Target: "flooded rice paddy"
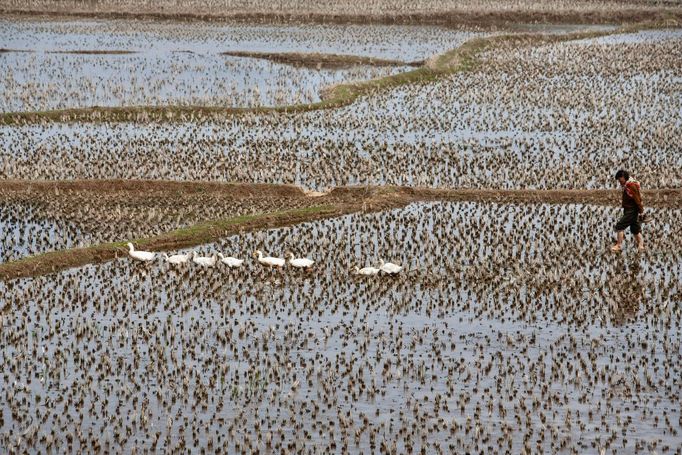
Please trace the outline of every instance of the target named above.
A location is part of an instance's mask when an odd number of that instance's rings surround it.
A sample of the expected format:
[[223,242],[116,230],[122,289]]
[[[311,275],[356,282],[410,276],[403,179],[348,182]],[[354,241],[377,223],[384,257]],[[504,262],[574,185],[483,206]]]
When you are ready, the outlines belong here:
[[515,0],[512,4],[505,0],[419,0],[407,3],[394,0],[376,0],[362,3],[352,0],[280,0],[276,2],[269,0],[189,0],[181,2],[174,0],[119,0],[115,2],[70,0],[60,0],[58,9],[53,0],[1,0],[0,4],[11,10],[43,12],[76,11],[88,13],[120,13],[134,17],[139,14],[161,15],[172,18],[176,15],[181,16],[215,18],[244,15],[255,18],[266,17],[285,19],[301,17],[305,18],[309,15],[326,17],[331,20],[348,17],[370,22],[372,18],[392,18],[397,16],[400,20],[425,18],[434,20],[451,18],[487,23],[499,21],[501,11],[511,15],[501,17],[511,22],[520,15],[525,20],[541,21],[548,17],[568,17],[574,20],[586,21],[613,16],[617,17],[623,9],[631,20],[649,16],[653,13],[679,13],[679,6],[675,1],[645,0],[629,0],[625,2],[612,0]]
[[0,56],[9,70],[4,73],[4,81],[0,81],[0,90],[6,95],[0,107],[3,112],[34,111],[100,106],[159,106],[170,105],[189,106],[254,107],[310,103],[320,101],[320,93],[323,88],[343,82],[358,81],[386,76],[410,69],[404,66],[377,68],[366,66],[335,70],[298,68],[258,59],[212,55],[201,55],[183,52],[172,52],[165,54],[144,55],[139,53],[116,55],[49,54],[43,53],[5,53]]
[[238,24],[217,26],[125,21],[68,22],[0,21],[0,38],[2,47],[11,51],[0,53],[0,60],[5,70],[0,78],[0,112],[46,110],[98,106],[185,105],[235,107],[254,107],[319,102],[322,89],[338,83],[371,79],[406,71],[411,68],[398,64],[386,67],[374,67],[357,64],[335,69],[299,67],[252,58],[221,55],[227,51],[322,53],[354,55],[408,62],[420,60],[456,47],[478,34],[471,32],[429,27],[390,26],[259,26]]
[[350,184],[373,184],[481,188],[611,188],[613,170],[622,167],[636,170],[645,188],[679,188],[682,184],[682,157],[678,152],[682,137],[682,60],[668,57],[681,53],[682,39],[678,29],[625,34],[620,38],[634,40],[629,45],[590,41],[504,48],[484,54],[482,64],[472,71],[457,73],[429,84],[411,84],[366,95],[344,108],[297,114],[247,115],[225,118],[179,117],[173,123],[123,123],[49,124],[0,127],[0,177],[57,179],[72,178],[135,178],[290,183],[317,190]]
[[275,52],[300,52],[355,55],[378,58],[408,61],[421,60],[456,47],[461,43],[477,33],[470,31],[447,28],[422,26],[342,25],[258,25],[239,23],[218,24],[157,22],[149,21],[0,21],[0,34],[5,48],[44,51],[110,50],[149,51],[187,51],[197,53],[210,53],[230,51]]
[[206,221],[272,212],[314,205],[317,201],[311,198],[259,196],[234,198],[227,192],[221,194],[208,191],[182,195],[171,192],[142,190],[125,192],[58,191],[0,192],[0,263],[50,251],[153,236]]
[[[648,252],[638,255],[633,248],[621,256],[605,253],[614,209],[579,205],[508,205],[489,203],[420,203],[389,212],[350,216],[227,238],[199,249],[204,254],[220,251],[247,259],[243,269],[201,268],[192,264],[175,268],[158,260],[148,265],[124,259],[47,276],[0,283],[5,312],[2,317],[2,413],[0,443],[4,450],[32,453],[94,450],[136,452],[196,450],[202,452],[402,453],[523,452],[582,453],[680,453],[682,417],[679,408],[682,346],[680,336],[682,264],[679,210],[656,210],[656,222],[645,227]],[[257,248],[279,257],[287,250],[317,260],[314,272],[263,270],[249,255]],[[397,277],[359,278],[348,273],[352,265],[375,265],[380,258],[402,264],[407,272]]]
[[[246,260],[241,268],[168,265],[160,255],[147,264],[124,258],[47,275],[0,282],[0,453],[506,453],[682,454],[682,210],[646,208],[653,221],[644,225],[645,252],[638,254],[628,235],[624,254],[609,253],[619,208],[585,205],[432,202],[379,213],[366,213],[231,236],[194,249],[204,257],[222,253]],[[565,42],[500,45],[481,54],[478,66],[436,80],[369,92],[347,107],[298,114],[180,115],[162,124],[139,115],[137,122],[49,122],[0,126],[0,179],[149,179],[294,184],[318,191],[342,185],[396,185],[502,189],[613,188],[613,170],[626,167],[648,188],[682,188],[682,58],[682,31],[672,28]],[[328,85],[407,71],[403,63],[423,60],[486,34],[479,30],[406,26],[202,24],[141,21],[41,21],[0,19],[0,112],[98,106],[183,105],[246,107],[315,102]],[[306,197],[230,197],[199,193],[181,198],[173,193],[67,193],[30,191],[0,192],[0,263],[51,250],[148,237],[204,221],[313,205]],[[336,54],[398,60],[392,67],[349,65],[335,70],[223,55],[231,51]],[[313,271],[263,268],[251,255],[257,250],[281,259],[288,252],[315,260]],[[608,31],[614,27],[520,25],[512,31],[555,34],[579,30]],[[405,267],[400,275],[359,277],[353,267],[377,266],[382,259]],[[532,11],[582,11],[590,2],[533,2]],[[347,2],[306,2],[305,11],[343,12]],[[401,11],[441,11],[452,2],[420,2]],[[114,10],[135,4],[154,11],[147,1],[129,0],[106,7]],[[488,12],[491,5],[472,0],[457,5]],[[364,7],[378,14],[387,11],[383,0]],[[278,8],[301,10],[301,2],[286,0]],[[207,10],[205,1],[192,1],[193,13]],[[257,11],[258,1],[239,7]],[[169,11],[183,8],[161,1]],[[33,0],[13,8],[43,4]]]

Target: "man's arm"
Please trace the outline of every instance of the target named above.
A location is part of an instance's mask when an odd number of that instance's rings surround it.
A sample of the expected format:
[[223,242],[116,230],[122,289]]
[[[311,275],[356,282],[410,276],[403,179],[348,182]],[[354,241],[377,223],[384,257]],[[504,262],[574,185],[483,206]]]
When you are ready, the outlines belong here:
[[642,200],[640,190],[637,186],[638,185],[633,185],[630,187],[631,193],[632,191],[632,196],[638,208],[638,211],[640,214],[644,212],[644,209]]

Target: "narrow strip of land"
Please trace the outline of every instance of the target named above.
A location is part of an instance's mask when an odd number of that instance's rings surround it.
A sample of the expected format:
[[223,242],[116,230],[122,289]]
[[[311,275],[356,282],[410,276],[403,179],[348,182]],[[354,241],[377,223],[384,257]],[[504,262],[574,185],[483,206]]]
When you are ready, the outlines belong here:
[[21,49],[1,48],[0,49],[0,53],[33,53],[36,51],[31,50]]
[[[286,226],[353,213],[380,211],[403,207],[409,203],[423,201],[467,201],[521,204],[532,203],[564,204],[577,203],[618,206],[620,194],[618,190],[509,190],[443,189],[396,187],[340,187],[314,199],[314,205],[302,208],[202,222],[193,226],[175,230],[152,238],[131,239],[138,247],[154,251],[166,251],[195,246],[215,241],[228,235]],[[293,197],[307,197],[303,191],[292,186],[210,183],[194,182],[138,181],[113,180],[109,181],[38,182],[28,181],[12,181],[0,182],[0,191],[50,191],[61,190],[98,192],[137,189],[164,191],[233,191],[236,197],[249,197],[254,194],[289,195]],[[127,239],[118,242],[50,252],[6,263],[0,265],[0,279],[4,280],[48,274],[75,267],[108,261],[126,255],[125,243]],[[682,209],[682,189],[654,189],[645,191],[647,207]]]
[[[310,193],[295,185],[283,184],[195,181],[105,179],[49,180],[6,179],[0,181],[0,195],[12,193],[33,192],[51,193],[55,191],[81,193],[88,193],[95,197],[99,194],[123,193],[119,197],[127,197],[124,193],[133,192],[144,194],[166,194],[176,196],[192,193],[206,193],[227,194],[234,198],[273,197],[302,198],[310,197]],[[611,205],[619,203],[620,191],[613,189],[583,189],[579,190],[567,189],[487,189],[410,187],[390,186],[343,186],[324,193],[313,193],[322,201],[329,201],[349,203],[360,200],[384,200],[401,201],[408,203],[414,200],[454,200],[483,202],[496,201],[507,203],[584,203],[602,205]],[[668,189],[645,189],[647,205],[653,207],[682,209],[682,187]]]
[[[133,54],[138,53],[138,51],[126,50],[82,50],[79,49],[75,50],[47,50],[43,52],[50,54],[63,54],[86,55],[120,55]],[[0,53],[35,53],[38,51],[31,49],[22,49],[0,48]]]
[[51,50],[46,53],[57,54],[64,54],[87,55],[120,55],[133,54],[138,53],[138,51],[126,50]]
[[281,53],[267,52],[237,51],[228,51],[220,53],[222,55],[262,59],[297,67],[315,68],[322,69],[336,69],[347,68],[360,65],[381,67],[402,66],[409,66],[418,67],[423,65],[425,61],[413,61],[407,62],[399,60],[378,58],[363,56],[340,54],[310,53],[288,52]]
[[264,197],[305,197],[305,193],[299,186],[280,184],[237,183],[190,181],[152,180],[136,180],[120,179],[92,180],[85,179],[73,180],[42,180],[6,179],[0,181],[0,195],[9,192],[42,192],[65,191],[96,193],[107,193],[124,192],[153,193],[163,192],[174,195],[181,193],[202,193],[213,192],[227,194],[234,197],[251,197],[255,196]]

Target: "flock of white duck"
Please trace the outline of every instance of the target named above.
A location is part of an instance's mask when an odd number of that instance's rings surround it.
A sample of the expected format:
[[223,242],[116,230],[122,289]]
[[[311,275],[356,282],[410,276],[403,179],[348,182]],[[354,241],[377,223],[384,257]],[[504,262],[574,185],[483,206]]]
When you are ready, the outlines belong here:
[[[225,256],[219,252],[209,256],[198,256],[196,251],[186,253],[169,255],[162,252],[162,257],[166,263],[174,265],[182,265],[190,262],[203,267],[213,267],[219,262],[231,268],[240,268],[244,263],[244,259],[240,259],[230,256]],[[311,271],[315,264],[314,260],[303,257],[297,258],[292,252],[287,252],[284,258],[264,255],[262,251],[257,250],[252,254],[260,265],[271,268],[282,268],[288,263],[291,267]],[[399,274],[404,268],[400,265],[380,259],[378,267],[368,266],[362,268],[355,266],[352,274],[364,276],[372,276],[380,274],[393,275]],[[149,251],[136,250],[132,242],[127,242],[129,256],[137,261],[150,262],[155,260],[158,253]]]

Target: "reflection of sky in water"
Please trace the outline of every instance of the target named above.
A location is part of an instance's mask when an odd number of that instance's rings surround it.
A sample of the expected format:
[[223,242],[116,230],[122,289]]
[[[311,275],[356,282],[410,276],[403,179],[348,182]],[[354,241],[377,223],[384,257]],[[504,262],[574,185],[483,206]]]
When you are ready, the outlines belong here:
[[[196,248],[204,254],[219,250],[245,258],[257,247],[275,255],[289,248],[318,260],[316,272],[303,276],[291,272],[262,272],[250,257],[241,271],[203,270],[191,265],[179,271],[158,261],[144,266],[127,258],[43,277],[0,283],[4,305],[21,303],[26,316],[4,319],[2,359],[21,359],[21,368],[8,368],[0,386],[16,396],[27,396],[21,415],[45,414],[47,418],[35,421],[43,432],[60,427],[54,416],[85,411],[82,425],[69,415],[58,438],[76,426],[84,433],[91,429],[111,440],[114,419],[103,417],[103,409],[116,416],[140,416],[143,401],[149,424],[135,428],[135,438],[121,438],[113,444],[148,446],[157,431],[177,442],[185,418],[199,426],[193,444],[204,446],[209,435],[226,432],[214,415],[251,434],[258,419],[288,421],[290,414],[268,411],[291,403],[307,406],[329,396],[334,406],[322,406],[315,418],[305,412],[291,414],[311,435],[310,444],[327,439],[310,428],[337,419],[340,411],[359,428],[363,414],[387,439],[405,442],[395,433],[403,416],[408,425],[417,424],[408,401],[434,416],[434,395],[443,397],[439,416],[445,422],[425,434],[429,441],[453,442],[450,423],[462,424],[476,414],[482,431],[494,440],[504,434],[503,421],[513,428],[555,428],[561,436],[540,441],[543,451],[567,435],[571,445],[599,443],[605,423],[628,431],[616,433],[629,453],[638,439],[673,445],[677,439],[662,422],[665,411],[675,426],[680,412],[675,399],[675,370],[681,331],[666,324],[680,319],[659,310],[665,299],[676,299],[682,264],[671,263],[670,251],[617,261],[592,247],[607,235],[611,227],[600,221],[614,215],[612,208],[577,205],[521,205],[434,202],[378,214],[354,215],[226,238],[217,244]],[[409,272],[395,279],[356,279],[347,275],[350,264],[374,264],[379,256],[405,265]],[[501,230],[501,214],[507,215],[524,241],[508,240],[494,246],[482,239]],[[351,380],[358,378],[376,386],[380,394],[350,396]],[[2,431],[16,434],[23,429],[4,400]],[[56,402],[57,397],[82,390],[88,406]],[[219,410],[214,399],[204,407],[195,392],[201,388],[227,404]],[[509,433],[513,453],[522,451],[524,430]],[[622,323],[612,303],[635,303]],[[662,245],[669,237],[659,223],[650,226]],[[618,274],[633,280],[624,290],[613,282]],[[366,435],[350,452],[369,451]],[[474,436],[461,428],[456,435],[473,444]],[[356,363],[337,370],[339,356]],[[299,379],[300,391],[289,394],[294,379]],[[268,380],[253,384],[256,370]],[[286,425],[286,442],[294,438],[290,425]],[[565,287],[543,281],[563,279]],[[533,412],[518,411],[520,401]],[[393,430],[380,425],[393,419]],[[572,429],[565,425],[570,411]],[[641,286],[644,297],[633,295]],[[629,415],[633,423],[621,425]]]
[[564,43],[570,45],[601,44],[616,45],[645,43],[653,43],[673,39],[678,39],[682,38],[682,29],[662,29],[658,30],[646,30],[634,33],[628,33],[616,34],[602,37],[571,41]]
[[184,137],[191,137],[193,142],[220,142],[224,139],[237,146],[250,142],[250,138],[293,140],[304,137],[308,141],[314,142],[326,139],[354,143],[361,149],[362,144],[381,133],[381,142],[390,145],[408,144],[413,145],[428,143],[437,144],[453,144],[487,146],[494,147],[503,143],[511,145],[518,141],[551,141],[558,138],[569,142],[574,140],[571,133],[514,130],[490,131],[477,131],[466,129],[427,131],[397,129],[384,132],[370,124],[364,129],[348,130],[342,127],[312,125],[309,129],[301,128],[297,123],[280,123],[279,129],[270,128],[265,124],[251,124],[248,134],[243,135],[243,125],[217,124],[194,125],[179,123],[168,126],[158,124],[154,126],[125,123],[118,124],[114,130],[111,126],[92,124],[81,125],[75,124],[53,124],[48,127],[40,126],[24,126],[21,131],[9,126],[0,127],[0,145],[8,149],[27,133],[33,142],[32,148],[57,148],[65,145],[79,147],[96,138],[96,142],[111,142],[115,146],[123,142],[143,142],[147,140],[180,140]]
[[37,50],[75,50],[114,49],[161,52],[159,51],[186,50],[202,53],[215,53],[229,51],[290,52],[313,52],[358,55],[407,61],[419,60],[455,47],[476,34],[431,26],[333,25],[306,25],[292,26],[270,25],[225,25],[150,23],[134,23],[122,21],[82,22],[13,22],[0,21],[0,40],[5,48]]
[[560,24],[539,23],[535,24],[509,24],[508,27],[510,31],[527,32],[550,34],[570,33],[582,31],[599,32],[605,32],[612,31],[618,28],[618,25],[587,24]]
[[[265,106],[315,102],[320,100],[319,93],[323,88],[337,83],[374,78],[409,70],[410,67],[376,68],[361,66],[341,70],[296,68],[263,60],[222,56],[217,54],[226,51],[294,52],[315,52],[359,55],[408,61],[419,60],[458,46],[476,34],[432,27],[388,26],[270,26],[143,23],[110,21],[94,22],[18,22],[0,21],[0,41],[4,48],[38,51],[34,53],[0,53],[0,64],[7,69],[0,77],[0,111],[6,112],[76,107],[182,104],[238,107]],[[88,55],[46,54],[51,50],[125,50],[139,53],[126,55]]]
[[[160,178],[291,183],[318,190],[346,184],[397,184],[457,187],[536,188],[613,188],[612,169],[625,166],[646,170],[648,188],[679,187],[681,154],[675,152],[677,126],[682,120],[675,91],[679,86],[678,78],[671,82],[671,70],[665,67],[659,71],[600,72],[597,67],[586,71],[551,71],[551,76],[527,82],[524,73],[476,72],[460,73],[430,84],[403,86],[357,99],[351,106],[326,111],[270,116],[244,116],[196,124],[140,124],[36,125],[0,128],[4,175],[32,179],[38,172],[42,178]],[[564,43],[556,48],[571,59],[570,46]],[[555,53],[543,48],[536,57],[555,58]],[[637,133],[644,127],[659,138]],[[214,169],[209,163],[224,162],[224,169]],[[147,156],[156,163],[148,166]]]
[[259,59],[167,52],[150,54],[104,55],[53,54],[37,53],[0,53],[0,61],[7,70],[0,76],[0,110],[5,111],[39,110],[72,107],[85,107],[94,105],[117,106],[179,104],[239,107],[243,106],[292,104],[319,101],[320,90],[324,87],[344,81],[368,79],[408,70],[404,67],[378,68],[363,66],[339,70],[297,68]]
[[[22,211],[22,218],[17,219],[15,209],[16,205],[0,203],[0,263],[18,259],[41,251],[40,246],[44,243],[57,244],[62,248],[81,246],[90,243],[90,236],[73,225],[67,222],[41,218],[36,217],[30,207]],[[77,236],[66,235],[65,232],[75,232]]]

